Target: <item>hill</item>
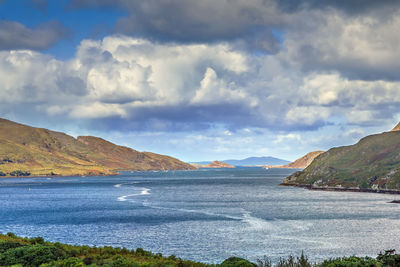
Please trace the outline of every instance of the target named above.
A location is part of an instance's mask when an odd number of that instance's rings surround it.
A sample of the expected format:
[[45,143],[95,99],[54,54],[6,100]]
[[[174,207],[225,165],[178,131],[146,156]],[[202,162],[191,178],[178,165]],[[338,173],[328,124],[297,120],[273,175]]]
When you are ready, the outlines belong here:
[[315,158],[313,162],[306,168],[302,171],[293,174],[285,179],[283,184],[296,185],[296,184],[309,185],[313,187],[330,187],[372,189],[384,188],[385,189],[400,189],[400,131],[391,131],[362,138],[359,142],[353,145],[333,148]]
[[207,164],[191,164],[194,166],[198,168],[235,168],[235,167],[231,165],[224,162],[218,161],[214,161]]
[[269,168],[292,168],[303,169],[310,165],[315,158],[321,154],[325,152],[323,151],[315,151],[307,153],[305,156],[304,156],[290,163],[289,164],[276,166],[272,165],[267,165],[264,167]]
[[158,170],[181,169],[193,169],[193,166],[180,161],[172,157],[160,155],[148,152],[139,152],[127,147],[119,146],[97,137],[86,136],[82,136],[75,138],[66,134],[45,129],[32,127],[10,121],[4,119],[0,119],[0,175],[22,176],[31,175],[39,176],[46,175],[104,175],[115,174],[117,170]]
[[391,130],[392,131],[400,131],[400,122]]

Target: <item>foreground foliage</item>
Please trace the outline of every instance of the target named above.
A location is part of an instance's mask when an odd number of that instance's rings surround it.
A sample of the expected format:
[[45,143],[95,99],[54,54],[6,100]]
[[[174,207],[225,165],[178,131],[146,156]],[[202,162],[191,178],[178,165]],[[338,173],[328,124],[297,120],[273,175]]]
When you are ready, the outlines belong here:
[[258,259],[256,264],[242,258],[232,257],[227,259],[220,264],[214,265],[180,259],[174,256],[165,257],[160,254],[154,254],[139,248],[135,250],[129,250],[125,248],[79,246],[47,242],[42,237],[30,238],[26,238],[18,237],[11,233],[5,235],[0,235],[0,266],[6,266],[21,267],[26,266],[31,267],[75,267],[90,266],[95,267],[99,266],[112,267],[149,266],[174,266],[183,267],[187,266],[196,267],[210,266],[231,267],[309,267],[313,266],[320,267],[391,267],[400,266],[400,254],[394,254],[394,250],[379,254],[376,259],[368,257],[349,257],[325,260],[321,263],[316,264],[310,262],[306,256],[302,253],[300,257],[296,257],[290,256],[285,259],[280,259],[276,264],[272,264],[271,260],[266,256],[262,259]]
[[174,256],[165,257],[160,254],[154,254],[139,248],[135,250],[129,250],[124,248],[76,246],[58,243],[45,242],[43,238],[24,238],[18,237],[11,233],[5,235],[0,235],[0,266],[23,266],[60,267],[93,266],[121,267],[136,266],[186,266],[201,267],[210,265],[180,259]]

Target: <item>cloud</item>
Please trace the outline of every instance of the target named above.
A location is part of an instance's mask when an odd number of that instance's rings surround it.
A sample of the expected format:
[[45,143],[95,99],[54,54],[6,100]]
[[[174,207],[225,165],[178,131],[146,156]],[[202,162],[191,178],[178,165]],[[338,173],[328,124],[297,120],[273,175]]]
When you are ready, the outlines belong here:
[[300,0],[302,1],[294,0],[281,0],[277,2],[280,8],[281,9],[290,12],[295,12],[300,10],[311,9],[321,9],[334,8],[345,12],[351,14],[360,14],[368,12],[375,12],[382,9],[386,11],[394,10],[392,9],[399,6],[399,2],[396,0],[383,0],[379,1],[371,0],[350,0],[352,1],[344,0]]
[[34,29],[28,28],[22,24],[14,21],[2,20],[0,22],[0,50],[15,50],[19,49],[42,50],[46,49],[50,47],[63,38],[67,35],[66,29],[58,22],[48,22],[40,25]]
[[71,6],[77,8],[87,8],[103,6],[118,8],[125,11],[126,15],[117,21],[114,28],[114,32],[137,37],[139,36],[157,42],[190,43],[213,43],[227,41],[239,49],[253,53],[279,54],[281,60],[288,64],[305,72],[324,71],[328,72],[335,71],[350,79],[375,80],[399,80],[400,76],[397,71],[400,63],[399,34],[394,34],[400,26],[400,2],[394,0],[372,1],[374,0],[334,1],[304,0],[300,1],[286,0],[250,0],[246,1],[236,0],[231,1],[225,0],[218,1],[172,0],[168,1],[152,0],[146,1],[116,0],[83,0],[71,2]]
[[26,50],[0,52],[0,78],[2,82],[0,114],[29,114],[57,121],[79,121],[87,127],[107,130],[116,128],[125,131],[195,131],[219,126],[232,133],[244,132],[246,128],[268,129],[274,131],[294,131],[315,130],[339,123],[354,125],[382,125],[391,123],[398,113],[397,107],[400,100],[400,82],[383,80],[373,81],[348,79],[338,72],[326,73],[305,73],[298,69],[283,64],[279,55],[254,55],[227,43],[207,44],[179,44],[161,43],[124,36],[111,36],[100,40],[84,40],[77,49],[76,56],[69,61],[61,61],[40,53]]
[[276,1],[268,0],[252,0],[244,1],[236,0],[232,1],[226,0],[215,1],[209,0],[200,1],[190,0],[180,0],[162,1],[156,0],[142,1],[120,0],[116,1],[106,0],[84,0],[82,1],[72,1],[71,6],[75,8],[84,8],[96,6],[111,6],[124,10],[128,15],[120,18],[115,25],[115,31],[122,34],[140,36],[155,40],[186,42],[203,42],[227,40],[233,40],[244,37],[251,39],[251,46],[271,52],[275,50],[279,41],[271,34],[277,25],[281,25],[287,19],[284,13],[278,11]]
[[305,71],[336,71],[351,79],[376,80],[399,80],[400,76],[396,70],[400,67],[400,49],[398,45],[400,38],[397,34],[393,34],[400,26],[400,8],[388,12],[385,17],[374,14],[368,14],[361,16],[350,16],[337,10],[321,11],[306,11],[305,14],[298,13],[296,26],[289,30],[285,36],[280,54],[281,58],[287,62]]

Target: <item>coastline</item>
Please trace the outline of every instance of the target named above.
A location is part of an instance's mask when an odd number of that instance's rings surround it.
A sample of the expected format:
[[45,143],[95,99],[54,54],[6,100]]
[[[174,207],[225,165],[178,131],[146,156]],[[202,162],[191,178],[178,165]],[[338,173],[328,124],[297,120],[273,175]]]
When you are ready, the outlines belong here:
[[39,175],[19,176],[12,176],[8,175],[4,176],[0,176],[0,181],[1,179],[14,178],[22,178],[20,179],[27,178],[50,178],[55,177],[53,178],[60,177],[98,177],[96,176],[103,177],[107,177],[121,175],[123,171],[128,172],[152,172],[157,171],[155,172],[181,171],[196,171],[200,169],[198,168],[196,169],[171,169],[163,170],[159,169],[139,170],[119,170],[114,173],[106,174],[75,174],[65,175],[61,174],[49,175]]
[[281,186],[290,186],[304,188],[309,190],[320,191],[328,191],[349,192],[360,192],[369,193],[390,194],[400,194],[400,190],[394,189],[381,189],[361,188],[356,188],[336,187],[316,187],[312,185],[308,184],[304,184],[286,183],[282,183],[278,185]]

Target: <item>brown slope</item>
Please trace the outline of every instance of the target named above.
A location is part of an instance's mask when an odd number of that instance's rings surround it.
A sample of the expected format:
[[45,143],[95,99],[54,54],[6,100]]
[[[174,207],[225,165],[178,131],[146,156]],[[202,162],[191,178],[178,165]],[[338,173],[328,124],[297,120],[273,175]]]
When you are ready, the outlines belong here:
[[305,156],[304,156],[286,165],[283,166],[286,168],[303,168],[303,169],[310,165],[316,157],[325,152],[323,151],[315,151],[307,153]]
[[392,131],[400,131],[400,122],[391,130]]
[[195,169],[190,165],[172,157],[149,152],[139,152],[130,148],[116,145],[101,138],[89,136],[79,136],[78,141],[90,147],[91,153],[87,155],[89,159],[105,166],[115,169],[138,170],[159,170],[182,169],[186,170],[189,169]]
[[5,119],[0,119],[0,171],[7,174],[15,170],[28,171],[35,175],[47,175],[53,173],[60,175],[80,175],[103,174],[112,174],[121,169],[132,170],[167,169],[192,169],[193,167],[174,158],[145,152],[139,152],[129,148],[115,145],[102,139],[93,137],[81,137],[78,139],[60,132],[51,131],[46,129],[32,127],[13,122]]

